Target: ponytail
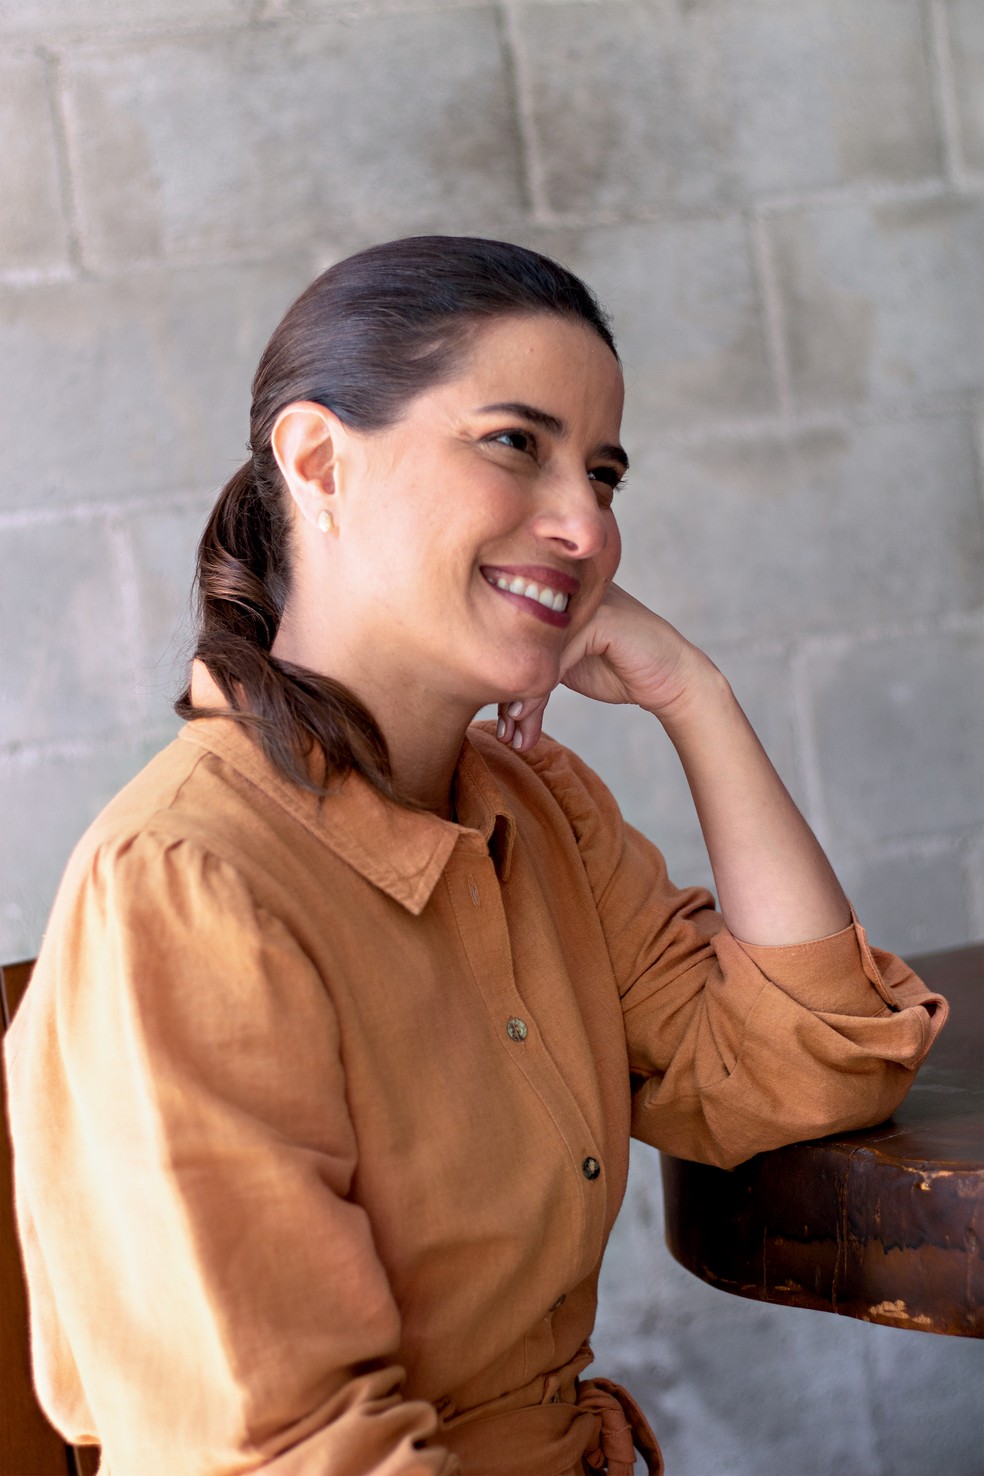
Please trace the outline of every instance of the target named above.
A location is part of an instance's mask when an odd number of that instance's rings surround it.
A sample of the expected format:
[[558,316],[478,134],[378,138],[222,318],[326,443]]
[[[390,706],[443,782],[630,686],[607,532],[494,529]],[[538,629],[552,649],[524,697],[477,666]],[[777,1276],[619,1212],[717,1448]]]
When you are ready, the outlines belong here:
[[[288,540],[282,496],[263,497],[252,458],[224,486],[199,542],[197,570],[198,638],[194,655],[203,661],[228,703],[228,709],[193,707],[189,688],[175,703],[176,713],[187,720],[223,714],[252,729],[268,758],[286,777],[306,789],[323,795],[328,778],[355,770],[389,798],[395,798],[385,738],[367,709],[340,683],[274,656],[271,650],[283,612],[288,586],[282,557]],[[315,778],[319,758],[324,769],[324,783]]]

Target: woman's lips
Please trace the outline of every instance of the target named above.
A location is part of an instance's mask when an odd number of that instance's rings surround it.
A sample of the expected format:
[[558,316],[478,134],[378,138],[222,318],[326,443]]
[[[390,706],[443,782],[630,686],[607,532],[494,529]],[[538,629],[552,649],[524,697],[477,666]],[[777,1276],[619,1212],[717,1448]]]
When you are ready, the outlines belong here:
[[505,597],[513,601],[548,624],[564,628],[570,621],[568,607],[571,597],[578,592],[579,582],[570,576],[544,566],[482,566],[481,571],[487,583]]

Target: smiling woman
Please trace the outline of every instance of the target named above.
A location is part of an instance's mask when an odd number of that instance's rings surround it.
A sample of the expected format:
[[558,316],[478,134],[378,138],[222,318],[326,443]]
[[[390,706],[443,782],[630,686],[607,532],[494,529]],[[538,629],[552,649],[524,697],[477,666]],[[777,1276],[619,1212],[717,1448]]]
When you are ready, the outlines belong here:
[[[366,435],[318,400],[293,401],[280,412],[271,430],[272,451],[295,509],[291,546],[291,584],[272,649],[274,657],[341,682],[372,714],[383,734],[397,791],[448,815],[453,775],[465,728],[483,703],[544,694],[555,686],[571,635],[585,627],[603,598],[619,561],[620,545],[611,497],[627,461],[617,444],[623,389],[617,360],[608,345],[582,320],[542,313],[504,316],[482,326],[460,350],[456,374],[414,396],[397,422]],[[317,520],[327,510],[338,536],[324,538]],[[516,401],[494,402],[504,386],[518,394]]]
[[[7,1042],[20,1232],[31,1297],[36,1381],[49,1416],[73,1443],[101,1443],[107,1476],[224,1476],[256,1470],[283,1476],[573,1476],[593,1470],[631,1476],[634,1445],[660,1471],[656,1439],[626,1390],[586,1377],[601,1255],[624,1192],[629,1132],[676,1155],[728,1166],[781,1143],[881,1120],[903,1097],[946,1011],[899,960],[871,949],[812,833],[792,804],[721,674],[699,649],[613,582],[620,550],[613,495],[629,463],[618,441],[623,386],[611,330],[589,290],[561,266],[515,245],[431,236],[380,246],[332,267],[287,311],[254,378],[250,459],[222,491],[198,550],[199,636],[179,737],[105,809],[71,857],[31,986]],[[672,885],[656,847],[625,823],[600,778],[540,732],[544,705],[560,682],[599,702],[637,703],[670,734],[690,783],[720,896]],[[498,704],[498,724],[471,724],[486,703]]]

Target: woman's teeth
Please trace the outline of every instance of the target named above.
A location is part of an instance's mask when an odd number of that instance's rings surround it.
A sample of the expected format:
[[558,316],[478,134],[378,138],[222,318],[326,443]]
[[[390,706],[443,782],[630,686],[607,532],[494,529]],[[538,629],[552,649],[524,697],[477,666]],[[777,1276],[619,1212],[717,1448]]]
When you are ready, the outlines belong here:
[[492,582],[499,589],[528,598],[556,611],[565,611],[569,602],[569,595],[518,576],[511,578],[507,576],[497,576]]

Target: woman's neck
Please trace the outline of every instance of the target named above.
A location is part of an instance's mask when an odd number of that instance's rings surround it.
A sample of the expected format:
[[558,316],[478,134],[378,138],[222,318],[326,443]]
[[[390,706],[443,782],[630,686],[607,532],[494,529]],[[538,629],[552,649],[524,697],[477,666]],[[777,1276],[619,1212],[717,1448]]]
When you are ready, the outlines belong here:
[[395,788],[406,797],[445,818],[450,818],[452,780],[466,730],[481,703],[470,705],[461,692],[441,685],[441,674],[409,661],[395,631],[392,644],[375,632],[370,640],[358,622],[346,623],[343,610],[334,605],[330,624],[326,616],[323,589],[312,582],[306,586],[300,569],[296,572],[293,602],[286,608],[272,648],[275,655],[338,681],[361,702],[374,719],[386,741]]
[[374,692],[352,689],[374,716],[386,740],[394,784],[399,792],[445,819],[452,819],[453,780],[466,729],[474,714],[459,707],[447,711],[434,701],[426,704],[411,700],[408,693]]

